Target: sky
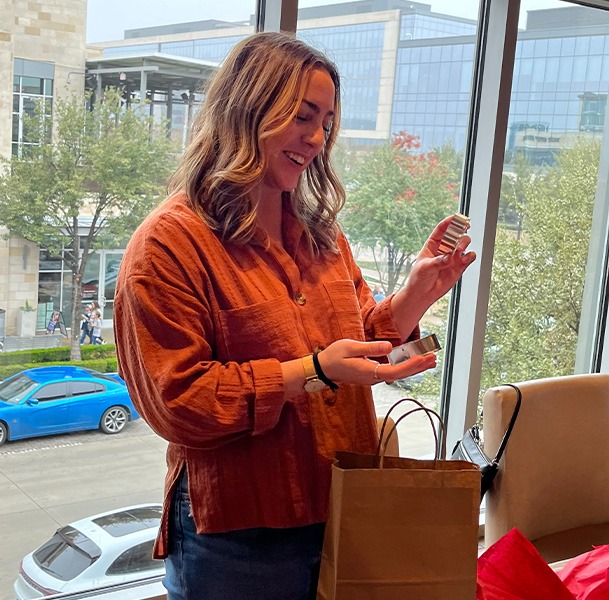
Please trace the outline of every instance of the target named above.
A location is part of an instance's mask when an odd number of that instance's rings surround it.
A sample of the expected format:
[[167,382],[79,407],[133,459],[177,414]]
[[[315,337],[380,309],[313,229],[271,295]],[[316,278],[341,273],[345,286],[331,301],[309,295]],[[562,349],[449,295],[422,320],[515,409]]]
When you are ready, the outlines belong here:
[[[102,41],[124,39],[124,30],[128,29],[210,19],[233,21],[246,21],[254,13],[256,1],[252,0],[150,0],[136,2],[125,0],[87,0],[87,42],[92,43]],[[417,0],[423,3],[431,4],[433,11],[458,16],[475,19],[478,11],[478,0]],[[535,8],[550,8],[566,4],[557,0],[522,0],[521,12]],[[300,7],[308,7],[343,2],[349,0],[300,0]]]

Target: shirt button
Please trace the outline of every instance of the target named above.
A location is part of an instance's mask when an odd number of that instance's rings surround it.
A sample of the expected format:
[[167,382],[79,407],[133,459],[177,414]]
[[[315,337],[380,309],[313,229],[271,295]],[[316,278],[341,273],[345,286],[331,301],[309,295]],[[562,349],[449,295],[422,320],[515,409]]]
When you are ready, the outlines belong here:
[[306,304],[306,299],[305,295],[300,292],[297,292],[294,297],[296,303],[301,306]]
[[331,395],[324,394],[324,403],[329,406],[334,406],[336,402],[336,395],[332,392],[330,390]]

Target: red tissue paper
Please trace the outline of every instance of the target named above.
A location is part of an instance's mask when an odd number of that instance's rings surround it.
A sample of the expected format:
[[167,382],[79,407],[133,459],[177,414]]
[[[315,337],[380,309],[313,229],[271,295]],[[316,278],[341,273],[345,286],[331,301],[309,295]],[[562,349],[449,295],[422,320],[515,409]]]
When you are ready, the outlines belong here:
[[568,588],[577,600],[609,600],[609,545],[601,545],[568,561],[564,567],[557,575]]
[[[575,597],[557,575],[539,554],[531,542],[516,529],[512,529],[484,552],[478,559],[476,600],[574,600]],[[595,596],[593,600],[598,600],[602,596]],[[585,599],[592,600],[592,596]]]

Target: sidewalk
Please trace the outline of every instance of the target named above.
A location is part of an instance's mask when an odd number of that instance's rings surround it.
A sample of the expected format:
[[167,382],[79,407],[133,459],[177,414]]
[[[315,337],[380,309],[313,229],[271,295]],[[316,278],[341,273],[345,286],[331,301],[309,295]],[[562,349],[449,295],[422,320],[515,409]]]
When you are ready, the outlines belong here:
[[29,336],[25,337],[21,336],[7,336],[3,338],[0,338],[0,351],[8,352],[20,350],[25,350],[41,348],[55,348],[61,346],[63,337],[59,334],[49,335],[43,335]]

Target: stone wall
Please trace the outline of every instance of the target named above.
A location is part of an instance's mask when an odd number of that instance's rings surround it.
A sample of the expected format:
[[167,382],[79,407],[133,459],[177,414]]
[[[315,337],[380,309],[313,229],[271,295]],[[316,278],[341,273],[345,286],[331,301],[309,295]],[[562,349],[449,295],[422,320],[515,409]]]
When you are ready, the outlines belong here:
[[[10,0],[3,4],[0,13],[0,112],[0,156],[9,157],[11,153],[13,64],[15,58],[54,63],[55,68],[54,100],[73,94],[83,94],[86,53],[85,43],[86,23],[86,0],[52,0],[36,2],[25,0]],[[27,300],[36,307],[38,295],[38,247],[20,238],[2,239],[2,234],[7,232],[0,229],[0,308],[7,310],[6,319],[6,335],[15,335],[18,309]]]

